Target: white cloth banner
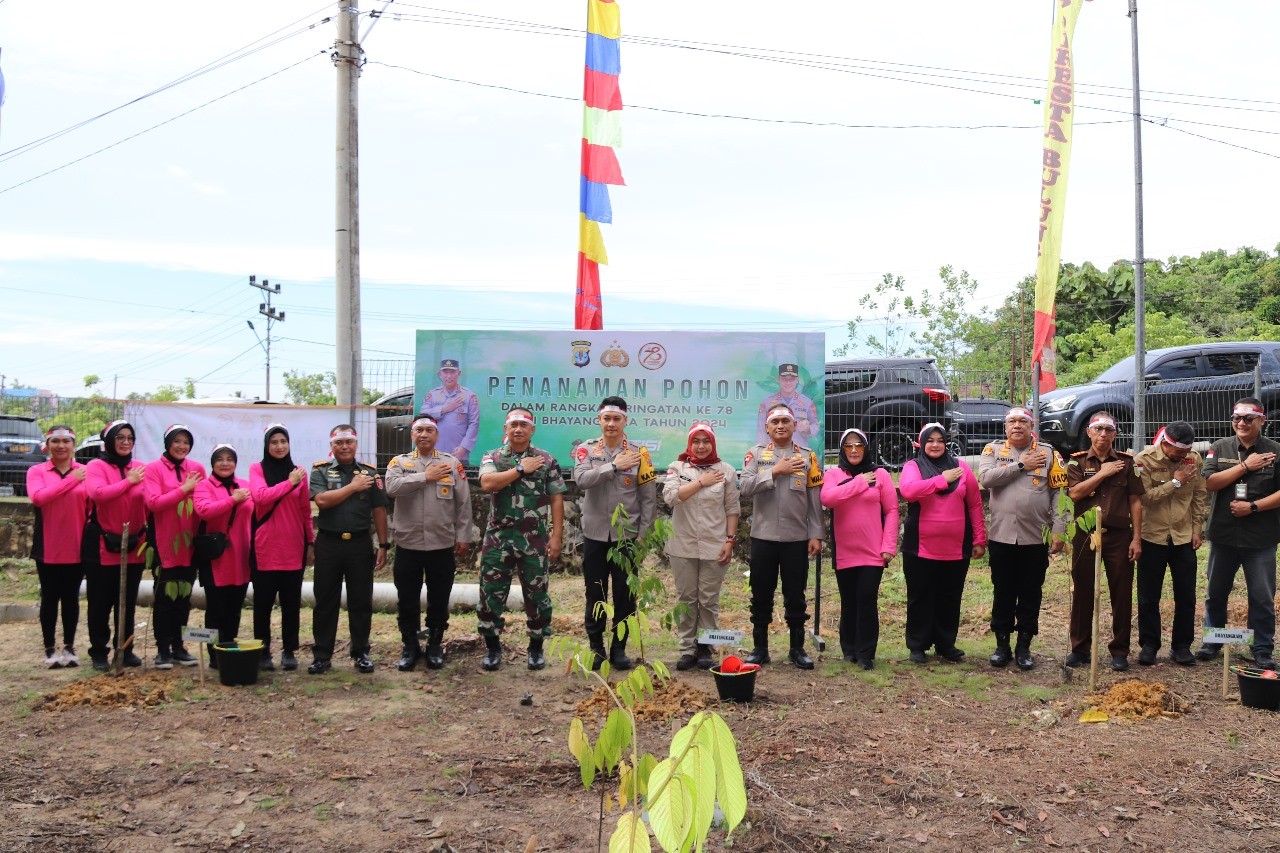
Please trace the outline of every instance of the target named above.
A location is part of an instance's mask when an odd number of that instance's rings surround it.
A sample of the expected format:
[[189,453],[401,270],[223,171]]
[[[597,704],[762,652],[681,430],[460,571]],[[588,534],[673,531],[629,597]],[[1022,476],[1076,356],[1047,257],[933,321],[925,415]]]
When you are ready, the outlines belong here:
[[[296,406],[265,404],[221,404],[132,402],[125,405],[125,419],[133,425],[136,432],[135,458],[146,463],[159,458],[163,452],[163,433],[168,426],[176,423],[185,424],[195,437],[191,457],[209,469],[212,449],[219,444],[232,444],[236,449],[238,457],[237,475],[247,479],[250,465],[262,460],[264,431],[270,423],[282,423],[289,432],[292,458],[296,464],[309,470],[313,462],[329,459],[330,449],[328,436],[334,426],[348,421],[349,408],[334,406]],[[358,460],[376,466],[376,408],[357,406],[355,426],[359,437]]]

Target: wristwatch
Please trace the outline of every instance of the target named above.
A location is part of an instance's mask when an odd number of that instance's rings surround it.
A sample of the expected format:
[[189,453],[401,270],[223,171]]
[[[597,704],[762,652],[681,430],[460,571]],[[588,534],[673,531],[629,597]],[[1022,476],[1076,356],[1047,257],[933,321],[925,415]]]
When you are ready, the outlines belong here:
[[379,548],[383,550],[389,550],[391,546],[390,547],[390,543],[379,543]]
[[522,460],[514,467],[518,474],[518,478],[524,477],[526,473],[522,465]]
[[1026,467],[1025,465],[1022,461],[1018,461],[1017,464],[1019,471],[1025,471]]
[[1183,483],[1175,477],[1171,479],[1171,483],[1175,489],[1182,488]]
[[1254,514],[1258,513],[1259,511],[1256,501],[1250,501],[1251,513]]

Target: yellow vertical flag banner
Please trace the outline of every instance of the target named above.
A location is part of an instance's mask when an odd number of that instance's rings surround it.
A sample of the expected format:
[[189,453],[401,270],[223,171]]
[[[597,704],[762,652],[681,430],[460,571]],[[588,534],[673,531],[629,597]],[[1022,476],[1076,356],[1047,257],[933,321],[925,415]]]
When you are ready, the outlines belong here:
[[1055,305],[1061,255],[1061,245],[1068,171],[1073,134],[1074,84],[1073,36],[1080,9],[1087,0],[1057,0],[1057,9],[1051,32],[1051,45],[1045,111],[1041,172],[1039,239],[1035,301],[1033,361],[1039,365],[1039,388],[1042,393],[1056,388],[1056,360],[1053,343],[1056,332]]

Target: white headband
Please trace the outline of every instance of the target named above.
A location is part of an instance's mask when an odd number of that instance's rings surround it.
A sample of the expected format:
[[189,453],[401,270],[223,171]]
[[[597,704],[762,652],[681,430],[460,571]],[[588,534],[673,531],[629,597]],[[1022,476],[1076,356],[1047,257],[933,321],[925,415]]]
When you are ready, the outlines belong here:
[[166,428],[162,438],[167,440],[170,435],[176,431],[182,431],[187,432],[190,436],[191,432],[190,429],[184,424],[172,424]]
[[508,413],[505,423],[507,424],[518,423],[525,423],[530,425],[534,425],[534,421],[526,414],[522,411],[514,410]]
[[789,408],[779,406],[771,410],[766,417],[766,422],[773,419],[777,416],[782,415],[790,419],[794,419],[794,415]]
[[275,429],[279,429],[287,431],[287,429],[284,424],[276,422],[267,425],[264,429],[264,434],[268,433]]
[[1193,444],[1180,442],[1173,439],[1167,434],[1167,427],[1162,427],[1158,432],[1155,438],[1155,444],[1158,445],[1162,442],[1166,443],[1176,448],[1187,450],[1192,449]]
[[864,446],[870,443],[866,434],[862,430],[855,428],[849,428],[844,431],[840,438],[839,444],[842,450],[845,441],[851,433],[857,434],[861,439]]
[[692,425],[687,434],[687,437],[691,438],[696,432],[705,432],[713,439],[716,437],[713,429],[709,423],[703,422],[697,422]]
[[330,434],[330,443],[332,444],[338,440],[345,439],[357,440],[357,435],[354,430],[342,429],[340,430],[336,430]]
[[423,415],[415,419],[411,424],[411,428],[416,426],[421,423],[425,423],[437,428],[437,422],[431,417]]
[[73,440],[76,438],[75,433],[71,430],[61,426],[60,428],[52,429],[45,433],[45,439],[54,438],[69,438]]
[[1264,416],[1264,412],[1252,404],[1237,404],[1233,410],[1233,416],[1245,416],[1249,415]]
[[225,443],[219,444],[214,447],[211,453],[211,458],[217,455],[221,450],[230,450],[238,459],[238,453],[233,445]]
[[601,406],[598,411],[599,414],[608,413],[617,413],[626,416],[627,412],[618,406],[611,404]]
[[1014,418],[1023,418],[1029,421],[1033,421],[1034,420],[1028,410],[1022,407],[1013,407],[1006,413],[1005,420],[1006,422]]
[[1116,423],[1113,418],[1106,415],[1096,415],[1090,419],[1088,426],[1090,427],[1099,426],[1108,426],[1112,428],[1116,428]]

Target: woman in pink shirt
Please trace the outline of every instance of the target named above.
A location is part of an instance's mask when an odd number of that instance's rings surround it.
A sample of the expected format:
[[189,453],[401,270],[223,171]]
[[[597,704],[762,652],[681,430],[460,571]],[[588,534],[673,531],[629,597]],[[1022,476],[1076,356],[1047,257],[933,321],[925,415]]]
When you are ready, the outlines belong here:
[[909,504],[902,546],[907,595],[906,642],[912,662],[926,663],[926,651],[932,646],[944,659],[958,663],[966,654],[956,646],[963,589],[971,558],[979,558],[985,553],[986,533],[977,479],[967,464],[954,458],[947,449],[945,431],[939,423],[926,424],[919,436],[917,457],[903,466],[898,487]]
[[204,466],[188,457],[194,441],[192,432],[183,424],[175,424],[167,427],[163,436],[164,452],[161,458],[147,464],[144,480],[144,493],[152,539],[158,561],[154,598],[153,628],[157,649],[154,665],[158,669],[172,669],[175,663],[193,667],[198,661],[184,648],[181,629],[188,624],[191,588],[195,580],[195,570],[192,566],[193,540],[198,522],[191,497],[196,487],[206,476]]
[[307,471],[292,462],[289,435],[284,425],[275,423],[265,429],[263,460],[250,466],[250,487],[254,505],[252,579],[255,594],[253,603],[254,637],[263,641],[261,669],[274,670],[271,654],[271,616],[275,599],[279,598],[281,612],[282,670],[295,670],[298,665],[294,653],[299,647],[299,627],[302,584],[309,546],[314,540]]
[[[139,548],[145,537],[144,464],[132,458],[136,432],[127,421],[114,421],[103,430],[103,455],[88,464],[85,480],[86,491],[91,504],[91,518],[102,532],[97,538],[97,565],[86,565],[89,650],[94,669],[107,670],[111,638],[108,621],[114,612],[116,641],[122,644],[124,666],[139,667],[142,662],[133,651],[136,602],[145,559]],[[123,626],[118,608],[121,553],[127,553],[127,566]],[[122,541],[121,534],[126,522],[129,527],[129,541]]]
[[884,568],[896,553],[899,521],[898,496],[889,472],[874,465],[875,454],[865,433],[857,429],[849,429],[842,434],[839,444],[839,465],[826,470],[820,497],[822,504],[832,509],[832,532],[837,582],[840,594],[841,614],[839,630],[843,659],[847,662],[857,662],[865,671],[873,668],[879,633],[878,595]]
[[[45,448],[51,459],[28,469],[26,476],[27,493],[35,509],[35,520],[31,555],[36,564],[41,594],[40,619],[45,649],[46,668],[75,667],[80,663],[74,649],[79,612],[79,588],[85,574],[80,551],[87,508],[84,481],[87,468],[74,460],[75,435],[69,426],[59,424],[51,427],[45,434]],[[62,614],[64,645],[60,653],[56,645],[56,627],[59,608]]]
[[[206,627],[217,628],[220,642],[226,643],[237,638],[250,575],[249,560],[253,504],[248,482],[235,476],[238,455],[231,445],[221,444],[214,448],[211,459],[211,476],[196,486],[194,498],[195,510],[201,521],[201,528],[205,534],[223,533],[226,537],[226,548],[207,565],[198,566],[201,583],[206,593]],[[217,667],[216,655],[211,654],[211,666]]]

